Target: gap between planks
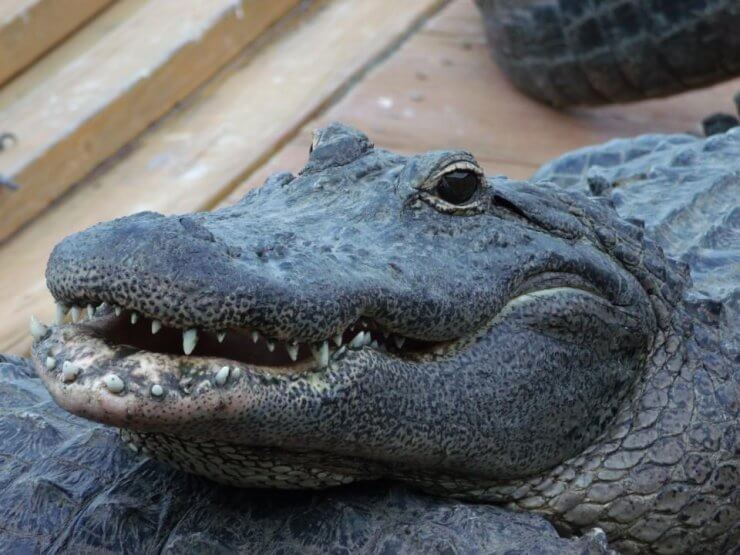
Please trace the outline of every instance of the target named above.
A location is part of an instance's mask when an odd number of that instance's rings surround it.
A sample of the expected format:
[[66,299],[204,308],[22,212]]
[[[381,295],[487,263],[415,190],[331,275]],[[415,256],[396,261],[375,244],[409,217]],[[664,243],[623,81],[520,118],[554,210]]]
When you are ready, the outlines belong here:
[[0,247],[0,303],[6,315],[0,322],[0,352],[25,353],[29,348],[28,321],[32,312],[48,322],[53,316],[53,302],[45,287],[44,267],[52,246],[66,235],[101,221],[143,210],[171,213],[201,209],[213,204],[291,137],[347,83],[354,79],[445,3],[441,0],[334,0],[305,13],[255,53],[200,91],[196,96],[133,144],[129,153],[116,160],[74,190],[34,222]]

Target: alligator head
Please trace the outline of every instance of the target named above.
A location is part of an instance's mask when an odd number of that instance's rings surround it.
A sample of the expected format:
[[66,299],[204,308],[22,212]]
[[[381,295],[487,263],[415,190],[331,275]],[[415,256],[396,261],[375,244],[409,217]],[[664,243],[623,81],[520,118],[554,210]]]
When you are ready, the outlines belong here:
[[[681,280],[654,244],[607,206],[556,187],[485,177],[472,155],[464,151],[441,151],[406,157],[376,148],[358,131],[336,124],[316,132],[307,164],[298,176],[277,173],[231,208],[177,217],[143,213],[101,224],[63,240],[52,253],[47,270],[48,285],[59,305],[60,324],[47,330],[36,324],[35,363],[50,392],[62,407],[78,415],[121,428],[128,445],[185,470],[233,485],[296,488],[324,487],[360,479],[391,477],[443,492],[508,502],[526,497],[512,492],[540,480],[564,462],[612,441],[608,434],[639,395],[651,360],[673,322],[673,306],[680,296]],[[90,319],[63,325],[70,306],[75,322],[87,306]]]

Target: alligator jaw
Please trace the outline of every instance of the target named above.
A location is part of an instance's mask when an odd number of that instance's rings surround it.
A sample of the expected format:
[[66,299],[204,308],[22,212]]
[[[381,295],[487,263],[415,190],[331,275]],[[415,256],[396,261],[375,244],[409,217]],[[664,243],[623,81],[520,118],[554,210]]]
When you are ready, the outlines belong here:
[[284,489],[324,488],[377,477],[380,467],[371,461],[310,450],[286,448],[250,441],[228,425],[247,414],[261,414],[272,397],[286,397],[286,391],[300,389],[301,398],[321,402],[332,395],[337,375],[347,384],[362,365],[346,366],[344,360],[358,355],[362,350],[339,349],[324,369],[301,363],[292,368],[263,367],[234,362],[225,358],[163,354],[112,344],[101,337],[93,325],[75,324],[47,328],[34,344],[32,355],[38,373],[53,398],[62,408],[78,416],[120,428],[121,438],[129,448],[186,471],[204,475],[217,482],[242,487],[268,487]]
[[245,391],[257,385],[303,381],[319,395],[326,386],[321,377],[330,372],[341,372],[343,360],[364,349],[373,350],[377,356],[422,360],[440,356],[452,350],[461,341],[425,342],[382,331],[372,320],[363,318],[330,339],[315,343],[266,338],[255,330],[246,329],[212,332],[192,328],[188,330],[172,328],[128,310],[106,306],[87,310],[88,320],[76,323],[86,311],[75,307],[71,310],[73,323],[63,324],[68,309],[58,302],[58,325],[49,328],[32,318],[31,330],[35,338],[33,353],[36,365],[42,378],[58,403],[72,413],[110,425],[135,429],[171,431],[175,427],[201,417],[228,417],[230,408],[236,412],[245,410]]
[[270,382],[285,381],[301,376],[307,384],[320,388],[320,375],[332,368],[339,369],[337,352],[326,367],[319,368],[305,361],[296,363],[293,367],[274,366],[270,367],[238,363],[228,358],[179,355],[136,349],[128,345],[116,344],[107,341],[96,327],[82,324],[51,327],[34,345],[33,355],[36,366],[46,386],[60,405],[74,414],[114,426],[146,430],[170,431],[201,417],[229,417],[244,409],[249,401],[249,388]]

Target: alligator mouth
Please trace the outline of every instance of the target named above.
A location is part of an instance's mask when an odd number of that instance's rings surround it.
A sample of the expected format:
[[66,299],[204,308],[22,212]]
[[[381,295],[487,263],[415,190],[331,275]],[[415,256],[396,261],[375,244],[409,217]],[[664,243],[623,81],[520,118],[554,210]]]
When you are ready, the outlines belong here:
[[[246,371],[283,375],[297,375],[333,368],[347,352],[369,349],[386,356],[416,362],[424,362],[441,358],[457,352],[472,342],[487,328],[488,324],[473,332],[443,342],[409,337],[386,329],[376,320],[363,315],[338,333],[319,341],[274,338],[253,327],[230,327],[218,330],[166,323],[132,308],[103,302],[85,302],[83,306],[73,305],[57,300],[56,326],[61,329],[75,327],[77,342],[94,341],[109,348],[114,355],[107,360],[97,359],[107,367],[100,370],[118,371],[121,360],[134,354],[156,356],[162,374],[176,369],[181,373],[193,373],[206,366],[241,368]],[[556,287],[547,276],[536,276],[527,282],[500,312],[499,316],[511,306],[549,292],[572,290],[601,297],[574,275],[559,279],[570,286]],[[31,332],[37,342],[47,333],[47,327],[32,320]],[[74,381],[74,372],[62,376],[62,381]],[[76,360],[67,358],[61,362],[76,365]]]
[[[57,326],[64,326],[68,322],[80,328],[82,332],[116,350],[119,356],[134,352],[158,354],[178,359],[180,365],[187,365],[187,361],[220,360],[235,365],[242,365],[280,374],[309,372],[327,368],[348,350],[373,349],[391,356],[412,359],[442,355],[454,346],[456,341],[425,341],[386,331],[372,318],[361,317],[342,332],[318,342],[308,342],[296,340],[284,340],[268,337],[255,328],[241,327],[214,331],[196,328],[182,328],[165,325],[159,320],[148,317],[134,310],[119,306],[88,304],[85,308],[57,303]],[[43,331],[32,326],[32,333],[37,340]]]
[[366,367],[354,365],[348,360],[358,357],[377,362],[378,358],[421,361],[449,356],[464,339],[442,342],[427,342],[386,332],[372,319],[360,318],[341,333],[319,342],[279,341],[250,328],[231,328],[217,331],[169,326],[125,307],[89,304],[84,308],[58,303],[56,325],[46,326],[32,317],[31,333],[34,338],[33,357],[40,376],[57,403],[73,414],[116,427],[142,431],[168,431],[186,424],[189,436],[197,436],[191,424],[212,419],[236,418],[270,388],[297,387],[319,395],[332,390],[332,382]]

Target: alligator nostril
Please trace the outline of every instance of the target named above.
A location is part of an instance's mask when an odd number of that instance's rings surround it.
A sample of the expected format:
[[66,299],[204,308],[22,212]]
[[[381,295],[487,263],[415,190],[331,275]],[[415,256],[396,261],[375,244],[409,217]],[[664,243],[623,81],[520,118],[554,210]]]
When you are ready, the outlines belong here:
[[258,258],[264,261],[270,259],[275,260],[285,258],[287,253],[287,249],[282,245],[277,244],[273,244],[268,246],[261,246],[257,247],[254,251]]
[[232,246],[227,246],[226,248],[226,252],[229,257],[234,258],[240,258],[242,254],[242,249],[238,247]]

